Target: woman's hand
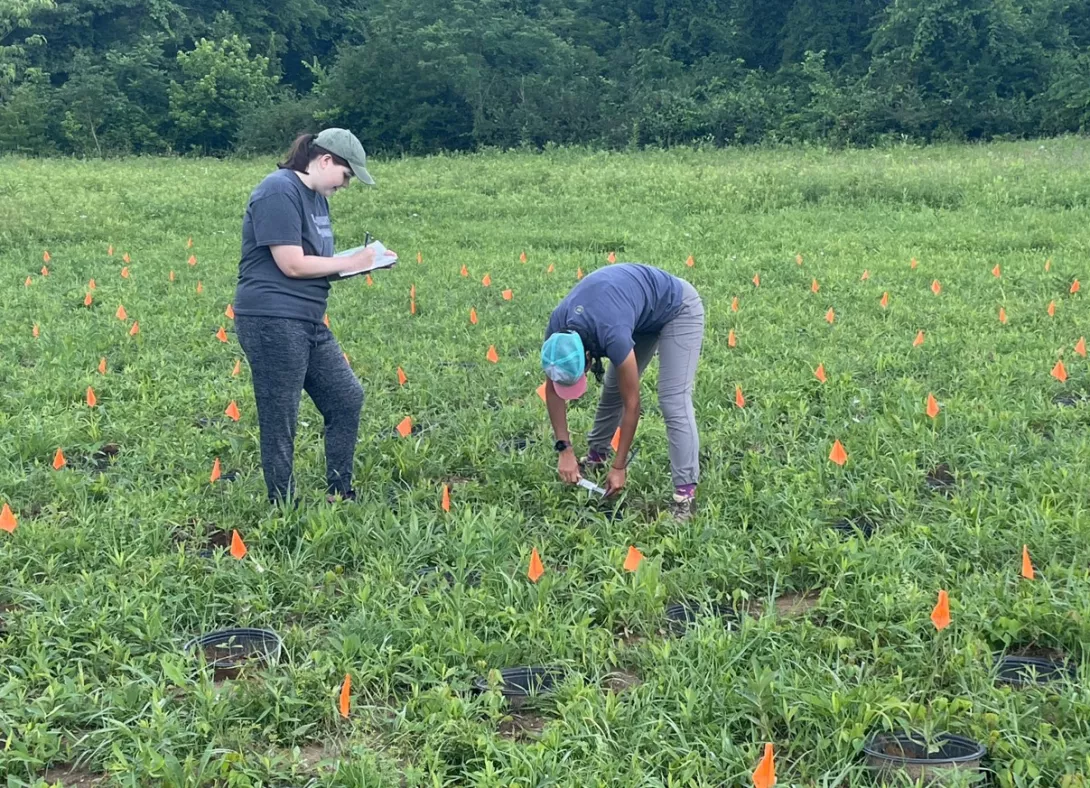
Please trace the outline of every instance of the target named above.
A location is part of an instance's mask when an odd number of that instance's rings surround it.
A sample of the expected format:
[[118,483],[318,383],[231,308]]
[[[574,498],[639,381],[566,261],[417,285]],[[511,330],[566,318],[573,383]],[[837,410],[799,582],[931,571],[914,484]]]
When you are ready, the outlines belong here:
[[558,459],[558,471],[561,479],[570,484],[576,484],[581,477],[578,462],[573,451],[569,448],[561,452]]
[[619,469],[611,467],[606,480],[605,488],[607,497],[611,496],[622,489],[623,489],[626,483],[626,469]]

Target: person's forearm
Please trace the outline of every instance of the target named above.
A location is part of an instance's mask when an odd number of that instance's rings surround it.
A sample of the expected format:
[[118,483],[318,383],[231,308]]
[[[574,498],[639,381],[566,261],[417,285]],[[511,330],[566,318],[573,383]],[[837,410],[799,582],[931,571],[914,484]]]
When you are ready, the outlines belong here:
[[640,417],[640,404],[638,395],[633,398],[625,401],[622,420],[620,426],[620,434],[617,452],[613,462],[613,467],[622,468],[626,467],[629,454],[634,438]]
[[340,274],[345,271],[352,270],[359,270],[359,264],[353,265],[350,257],[328,257],[304,255],[298,263],[287,275],[292,278],[303,279],[309,279],[324,278]]
[[556,392],[550,379],[546,383],[546,401],[548,413],[556,440],[561,440],[571,443],[570,436],[566,420],[566,403]]

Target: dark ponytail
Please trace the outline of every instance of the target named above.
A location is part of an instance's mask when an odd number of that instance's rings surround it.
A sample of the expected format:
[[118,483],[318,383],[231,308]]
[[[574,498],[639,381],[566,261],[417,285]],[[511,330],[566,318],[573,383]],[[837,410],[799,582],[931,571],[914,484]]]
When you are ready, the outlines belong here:
[[350,166],[348,162],[342,158],[321,147],[313,144],[317,135],[305,133],[298,136],[293,143],[284,162],[278,164],[278,169],[290,169],[302,173],[306,173],[311,161],[324,155],[331,155],[335,163],[342,166]]

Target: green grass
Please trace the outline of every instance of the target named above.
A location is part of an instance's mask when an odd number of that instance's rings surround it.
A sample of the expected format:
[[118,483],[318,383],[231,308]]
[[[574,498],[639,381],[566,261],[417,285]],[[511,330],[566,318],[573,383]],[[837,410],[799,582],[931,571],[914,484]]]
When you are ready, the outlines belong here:
[[[321,418],[305,397],[295,455],[303,508],[279,515],[265,506],[251,384],[225,311],[233,294],[244,200],[273,161],[143,160],[104,162],[0,160],[0,496],[20,517],[15,534],[0,533],[0,735],[0,773],[18,787],[72,764],[112,785],[714,786],[747,784],[766,742],[776,743],[779,785],[857,785],[863,781],[862,744],[874,731],[907,729],[960,732],[988,745],[988,766],[1000,786],[1081,786],[1090,774],[1090,696],[1084,688],[1010,690],[992,684],[991,652],[1036,644],[1084,661],[1090,636],[1089,405],[1058,407],[1056,394],[1090,395],[1087,361],[1072,350],[1089,325],[1084,292],[1069,294],[1073,279],[1090,280],[1090,140],[839,153],[746,151],[458,156],[373,163],[379,189],[352,188],[331,200],[338,248],[359,244],[368,230],[402,255],[396,270],[333,286],[330,323],[367,390],[355,470],[361,503],[324,505]],[[625,516],[610,522],[557,480],[537,357],[548,312],[583,272],[602,266],[609,251],[686,276],[704,296],[708,321],[696,398],[703,453],[699,516],[680,527],[662,511],[670,491],[665,436],[649,369]],[[191,636],[228,625],[274,628],[286,641],[280,665],[216,688],[180,649]],[[500,696],[471,692],[472,680],[493,668],[544,663],[567,666],[573,677],[534,711],[541,734],[512,734]],[[662,635],[664,604],[685,597],[729,603],[739,614],[729,631],[707,618],[680,639]],[[209,528],[238,529],[252,552],[246,560],[197,557]],[[482,573],[481,586],[431,587],[414,573],[433,564]],[[786,593],[820,594],[803,615],[755,613]],[[830,524],[866,514],[879,523],[872,539],[842,539]],[[939,634],[928,619],[940,588],[950,591],[953,625]],[[928,490],[924,475],[945,462],[958,482],[949,498]],[[617,695],[601,686],[614,667],[639,675],[643,683]],[[353,674],[353,715],[343,721],[335,705],[344,673]],[[597,389],[570,415],[580,451]],[[1022,545],[1028,544],[1039,576],[1032,584],[1018,578]],[[536,586],[524,574],[534,546],[548,570]],[[408,440],[390,434],[406,414],[426,429]],[[500,442],[523,435],[536,441],[522,454],[499,451]],[[621,569],[630,543],[647,557],[635,575]],[[110,442],[120,451],[100,472],[89,456]],[[216,456],[237,479],[208,483]],[[827,460],[837,438],[850,456],[842,469]],[[443,482],[452,482],[452,512],[439,509]],[[934,422],[923,411],[930,391],[943,408]],[[1061,357],[1070,377],[1063,385],[1048,374]],[[232,399],[243,413],[237,425],[222,415]],[[61,446],[70,464],[58,473],[50,464]],[[82,306],[89,278],[97,279],[92,308]],[[131,254],[131,279],[120,278],[121,254]],[[99,406],[83,403],[90,384]]]

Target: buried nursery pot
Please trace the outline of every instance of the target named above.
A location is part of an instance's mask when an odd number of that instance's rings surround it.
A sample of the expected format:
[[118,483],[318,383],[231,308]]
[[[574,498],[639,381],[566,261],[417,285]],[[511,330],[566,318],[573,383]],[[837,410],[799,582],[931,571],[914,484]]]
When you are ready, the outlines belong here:
[[[552,693],[565,677],[566,673],[563,668],[552,666],[528,666],[502,669],[500,673],[500,682],[497,687],[506,700],[510,709],[515,710],[520,709],[534,698]],[[488,691],[490,687],[487,675],[475,679],[474,688],[480,692]]]
[[877,528],[877,524],[868,516],[860,516],[838,520],[832,525],[833,529],[840,533],[843,538],[848,538],[858,533],[865,539],[869,539]]
[[736,615],[730,606],[719,604],[714,604],[707,606],[694,601],[669,604],[665,609],[668,629],[675,634],[683,634],[689,626],[698,622],[701,618],[709,616],[718,616],[726,627],[736,620]]
[[[427,566],[416,570],[416,574],[419,579],[430,581],[441,579],[451,586],[456,585],[459,580],[458,575],[453,572],[448,570],[444,570],[437,566]],[[464,573],[462,581],[466,587],[478,587],[481,582],[481,573],[475,570],[471,570]]]
[[236,678],[243,667],[250,664],[267,665],[277,664],[283,647],[283,640],[278,634],[269,630],[246,628],[234,628],[214,632],[189,640],[182,649],[188,653],[200,654],[206,664],[213,668],[213,681]]
[[895,733],[879,733],[866,742],[863,750],[868,768],[882,782],[891,779],[915,784],[922,780],[924,785],[938,786],[945,784],[945,780],[953,775],[974,775],[974,781],[984,779],[981,763],[987,751],[981,744],[968,738],[948,733],[939,733],[932,738],[930,744],[921,734]]
[[537,442],[533,438],[518,436],[500,442],[498,447],[501,452],[508,453],[521,453]]
[[1077,677],[1077,669],[1075,664],[1065,660],[1000,654],[995,657],[996,683],[1014,686],[1023,686],[1040,685],[1055,682],[1073,682]]
[[950,498],[954,494],[956,486],[956,481],[949,466],[945,463],[940,463],[926,475],[925,480],[928,489],[934,492],[938,492]]

